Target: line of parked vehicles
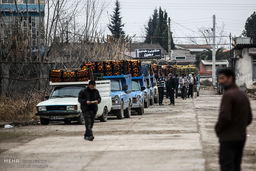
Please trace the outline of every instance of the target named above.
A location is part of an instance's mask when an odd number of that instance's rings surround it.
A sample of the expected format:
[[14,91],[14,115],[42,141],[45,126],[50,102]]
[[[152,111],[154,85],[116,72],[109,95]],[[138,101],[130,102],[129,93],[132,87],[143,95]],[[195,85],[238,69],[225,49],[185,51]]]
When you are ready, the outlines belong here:
[[[159,96],[158,94],[157,81],[154,75],[149,73],[150,65],[140,66],[140,73],[136,75],[132,74],[108,75],[103,76],[100,80],[96,81],[96,86],[102,98],[102,100],[98,107],[98,112],[95,119],[99,119],[102,122],[106,122],[109,116],[116,116],[118,119],[129,118],[131,117],[132,113],[140,115],[144,114],[144,108],[147,108],[155,103],[158,103]],[[67,124],[70,124],[73,120],[83,125],[84,121],[78,98],[78,93],[88,85],[88,81],[74,81],[72,80],[68,82],[50,81],[50,85],[52,90],[49,96],[42,102],[37,105],[37,111],[38,111],[36,115],[40,117],[40,121],[42,125],[48,125],[50,121],[63,121]]]

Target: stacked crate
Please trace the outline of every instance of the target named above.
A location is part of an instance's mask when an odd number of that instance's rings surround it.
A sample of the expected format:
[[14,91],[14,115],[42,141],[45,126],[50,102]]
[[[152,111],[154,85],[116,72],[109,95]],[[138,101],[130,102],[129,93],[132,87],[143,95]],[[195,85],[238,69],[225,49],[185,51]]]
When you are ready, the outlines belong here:
[[130,75],[131,73],[132,77],[137,77],[141,75],[141,62],[137,60],[128,60],[128,70]]
[[50,81],[55,82],[62,82],[63,75],[63,71],[61,70],[51,70],[49,76]]
[[90,77],[89,70],[87,69],[61,69],[59,70],[51,70],[49,76],[50,81],[55,82],[69,82],[84,81],[88,81]]

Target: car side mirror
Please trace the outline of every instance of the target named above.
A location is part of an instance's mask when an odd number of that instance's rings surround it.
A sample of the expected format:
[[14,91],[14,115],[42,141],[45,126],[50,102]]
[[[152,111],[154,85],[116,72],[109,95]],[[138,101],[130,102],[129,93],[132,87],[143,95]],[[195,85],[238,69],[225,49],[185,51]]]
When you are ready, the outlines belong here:
[[143,91],[147,88],[143,86],[142,88],[141,86],[141,91]]
[[124,85],[122,90],[125,91],[129,90],[128,89],[128,85]]

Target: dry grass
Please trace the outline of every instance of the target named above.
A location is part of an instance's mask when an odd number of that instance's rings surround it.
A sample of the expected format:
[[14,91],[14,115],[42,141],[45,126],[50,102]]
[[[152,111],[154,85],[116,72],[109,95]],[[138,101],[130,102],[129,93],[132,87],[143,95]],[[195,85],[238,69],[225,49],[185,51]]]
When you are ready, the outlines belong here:
[[7,97],[1,97],[0,100],[0,121],[16,122],[21,121],[28,121],[32,120],[35,115],[36,111],[36,105],[42,100],[42,96],[39,94],[34,94],[29,97],[19,97],[15,98]]

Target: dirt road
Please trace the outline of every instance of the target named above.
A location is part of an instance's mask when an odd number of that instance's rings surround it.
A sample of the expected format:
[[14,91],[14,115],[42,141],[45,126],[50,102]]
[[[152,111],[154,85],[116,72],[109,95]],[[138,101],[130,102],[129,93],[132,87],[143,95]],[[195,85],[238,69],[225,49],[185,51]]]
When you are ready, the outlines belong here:
[[[217,152],[218,148],[218,142],[213,130],[214,125],[217,119],[220,96],[215,95],[209,91],[204,91],[200,97],[194,100],[190,99],[185,101],[178,99],[175,107],[167,105],[168,100],[164,106],[160,106],[156,105],[145,110],[145,114],[141,116],[134,116],[130,119],[119,120],[115,119],[111,119],[105,123],[96,123],[94,130],[96,139],[92,142],[83,141],[83,136],[84,126],[76,125],[65,125],[58,123],[54,123],[48,126],[29,126],[11,129],[0,129],[0,136],[2,137],[0,141],[0,170],[70,170],[74,171],[79,170],[107,170],[120,171],[124,170],[147,171],[155,170],[178,171],[214,171],[218,170]],[[243,167],[244,171],[256,171],[256,124],[255,119],[253,125],[249,128],[247,145],[246,146]],[[252,101],[253,111],[256,111],[256,101]]]

